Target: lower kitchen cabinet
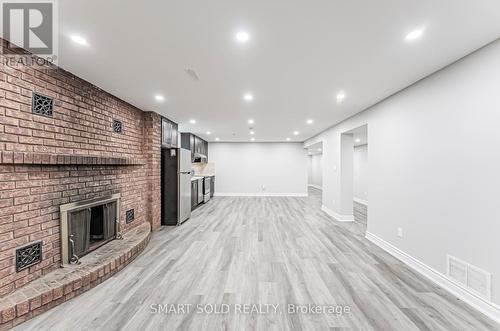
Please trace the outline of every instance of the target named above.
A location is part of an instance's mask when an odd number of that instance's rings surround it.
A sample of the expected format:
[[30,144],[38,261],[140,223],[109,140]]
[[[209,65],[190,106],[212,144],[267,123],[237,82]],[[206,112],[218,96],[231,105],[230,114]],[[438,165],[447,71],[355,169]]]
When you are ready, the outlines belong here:
[[193,180],[192,182],[191,180],[191,209],[193,210],[197,207],[198,203],[198,182],[197,180]]

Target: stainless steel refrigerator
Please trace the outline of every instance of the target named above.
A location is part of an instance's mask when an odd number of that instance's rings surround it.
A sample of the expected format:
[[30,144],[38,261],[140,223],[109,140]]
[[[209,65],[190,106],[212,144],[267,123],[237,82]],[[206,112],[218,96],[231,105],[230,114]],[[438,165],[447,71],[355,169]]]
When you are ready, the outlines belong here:
[[186,149],[181,148],[179,149],[162,149],[161,168],[161,197],[162,225],[179,225],[191,217],[191,151]]

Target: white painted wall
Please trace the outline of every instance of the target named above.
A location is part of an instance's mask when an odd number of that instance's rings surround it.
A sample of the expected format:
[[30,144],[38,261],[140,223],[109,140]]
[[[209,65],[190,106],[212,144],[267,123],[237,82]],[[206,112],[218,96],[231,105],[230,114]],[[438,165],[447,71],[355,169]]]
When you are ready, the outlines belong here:
[[209,160],[215,164],[216,179],[215,194],[222,195],[307,195],[307,159],[306,152],[301,143],[209,143]]
[[[493,274],[493,302],[500,305],[500,220],[495,208],[499,202],[500,190],[500,77],[500,40],[357,115],[329,129],[307,141],[305,145],[323,141],[323,205],[339,213],[340,183],[339,163],[341,133],[368,123],[369,158],[368,189],[370,197],[368,231],[445,275],[446,254],[450,254],[488,271]],[[403,227],[404,238],[397,237],[397,227]]]
[[354,199],[361,202],[368,202],[368,145],[354,147]]
[[322,180],[323,165],[322,162],[322,154],[314,154],[316,155],[312,155],[308,156],[308,184],[314,187],[318,188],[322,188],[323,183]]
[[341,177],[340,183],[340,198],[338,202],[340,212],[338,218],[344,221],[354,221],[353,210],[353,164],[354,142],[354,138],[352,134],[342,134],[340,139],[341,139],[340,173]]

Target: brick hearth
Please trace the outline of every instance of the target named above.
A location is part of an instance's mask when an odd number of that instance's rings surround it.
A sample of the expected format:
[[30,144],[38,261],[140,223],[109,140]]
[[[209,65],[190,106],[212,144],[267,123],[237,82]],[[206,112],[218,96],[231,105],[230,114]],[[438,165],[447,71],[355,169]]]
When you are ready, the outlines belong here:
[[150,237],[150,227],[148,223],[144,223],[126,234],[122,240],[116,240],[83,257],[80,265],[69,265],[36,280],[0,300],[0,330],[8,329],[42,313],[96,286],[119,271],[136,257],[146,247]]

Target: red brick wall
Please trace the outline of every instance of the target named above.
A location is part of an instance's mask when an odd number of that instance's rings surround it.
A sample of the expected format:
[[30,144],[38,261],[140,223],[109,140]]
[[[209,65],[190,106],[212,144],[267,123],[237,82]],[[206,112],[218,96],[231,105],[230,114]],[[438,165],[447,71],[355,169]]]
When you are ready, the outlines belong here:
[[150,220],[153,230],[158,229],[161,225],[161,190],[160,186],[161,180],[161,170],[160,166],[161,162],[161,117],[157,114],[153,112],[145,113],[145,132],[144,147],[143,149],[147,164],[147,169],[149,176],[149,180],[147,189],[148,195],[147,199],[149,208],[148,211],[148,219]]
[[[160,116],[151,112],[144,112],[61,69],[36,69],[24,66],[6,66],[0,54],[0,285],[0,297],[59,266],[60,257],[59,206],[69,202],[104,196],[115,193],[121,193],[121,209],[120,218],[122,229],[126,230],[143,222],[150,222],[154,230],[160,226]],[[41,263],[16,274],[14,260],[16,248],[38,240],[43,240],[43,259]],[[32,114],[31,99],[33,90],[55,99],[53,118]],[[114,133],[112,126],[113,119],[122,120],[124,127],[124,133]],[[125,225],[125,210],[135,209],[135,221]]]

